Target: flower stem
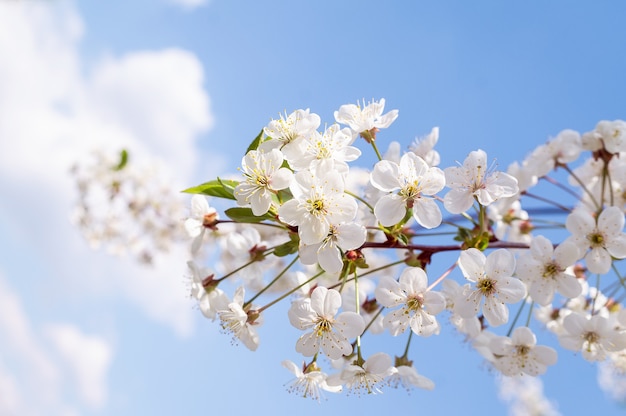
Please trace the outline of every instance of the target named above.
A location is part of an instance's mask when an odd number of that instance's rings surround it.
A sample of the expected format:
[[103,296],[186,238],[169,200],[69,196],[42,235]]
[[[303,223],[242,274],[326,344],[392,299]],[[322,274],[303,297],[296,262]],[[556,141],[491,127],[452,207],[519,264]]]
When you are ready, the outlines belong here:
[[249,305],[263,293],[267,290],[283,276],[296,262],[299,258],[299,256],[295,256],[291,263],[284,268],[275,278],[255,295],[243,305],[244,308]]
[[325,273],[323,270],[318,273],[309,279],[292,289],[287,292],[278,298],[265,305],[257,310],[259,314],[260,313],[294,293],[305,285],[310,283],[316,279],[320,276]]
[[440,277],[429,286],[428,285],[427,291],[429,291],[433,289],[433,288],[447,277],[457,265],[459,261],[455,261]]
[[525,297],[520,306],[508,331],[506,335],[508,338],[511,334],[517,322],[526,303],[526,301],[527,297]]

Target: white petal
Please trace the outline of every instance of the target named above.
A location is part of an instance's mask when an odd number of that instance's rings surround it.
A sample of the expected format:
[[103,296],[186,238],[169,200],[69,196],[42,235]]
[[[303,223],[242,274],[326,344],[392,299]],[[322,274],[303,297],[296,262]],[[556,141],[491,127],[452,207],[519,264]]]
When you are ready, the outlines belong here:
[[322,244],[319,249],[317,253],[319,263],[321,268],[328,273],[337,273],[341,271],[343,267],[343,263],[342,254],[338,248],[333,244]]
[[395,194],[388,194],[379,199],[374,209],[374,213],[379,222],[385,227],[394,225],[400,222],[404,217],[406,213],[406,203],[402,198]]
[[486,257],[482,252],[474,248],[470,248],[461,252],[459,258],[459,266],[465,278],[471,281],[476,282],[483,276],[485,268]]
[[400,189],[401,185],[399,181],[399,168],[397,164],[393,162],[385,160],[377,162],[370,176],[370,181],[374,187],[382,191],[389,192]]
[[417,222],[425,228],[430,229],[434,228],[440,225],[442,221],[442,214],[434,199],[423,197],[416,199],[413,208],[413,215]]

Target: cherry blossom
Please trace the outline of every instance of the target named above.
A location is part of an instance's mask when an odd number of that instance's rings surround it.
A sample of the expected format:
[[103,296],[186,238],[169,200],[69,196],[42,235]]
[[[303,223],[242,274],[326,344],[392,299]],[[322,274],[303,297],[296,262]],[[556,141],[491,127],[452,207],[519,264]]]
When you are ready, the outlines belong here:
[[322,242],[310,245],[300,244],[299,251],[302,263],[307,265],[319,263],[320,267],[329,273],[336,273],[342,270],[343,264],[343,255],[346,251],[359,248],[365,241],[366,237],[366,229],[362,225],[354,223],[342,223],[336,225],[332,223],[329,227],[329,234]]
[[422,268],[405,268],[398,281],[388,276],[382,277],[376,291],[376,299],[386,308],[402,307],[387,314],[384,320],[385,327],[389,328],[392,335],[396,336],[405,331],[409,325],[414,333],[426,337],[439,332],[440,327],[434,315],[438,314],[445,309],[445,299],[443,295],[437,292],[427,290],[428,283],[426,274]]
[[278,210],[279,217],[290,225],[299,227],[298,232],[302,243],[310,245],[322,242],[328,235],[330,231],[330,225],[345,222],[351,222],[355,217],[357,210],[357,205],[354,199],[344,193],[344,183],[340,173],[333,171],[313,173],[309,171],[302,171],[295,174],[295,180],[290,188],[294,198],[284,203]]
[[371,356],[361,364],[355,363],[347,364],[340,373],[331,375],[328,378],[329,385],[344,385],[351,392],[359,395],[363,393],[372,394],[382,393],[381,386],[385,382],[388,377],[397,372],[396,368],[392,366],[392,361],[389,355],[385,353],[379,352]]
[[206,230],[214,228],[217,220],[219,220],[219,215],[216,209],[209,205],[206,197],[199,195],[193,195],[191,201],[191,208],[190,217],[186,219],[184,224],[188,234],[193,238],[191,250],[193,254],[198,252],[202,243]]
[[461,167],[449,167],[444,169],[446,185],[452,189],[444,197],[444,205],[449,212],[456,214],[467,211],[476,199],[482,206],[487,206],[499,199],[514,196],[518,191],[517,179],[506,173],[498,171],[489,171],[487,164],[487,155],[483,150],[471,151]]
[[568,298],[573,298],[581,294],[582,288],[571,268],[580,256],[577,246],[570,242],[564,242],[555,249],[552,244],[546,237],[539,235],[532,239],[530,251],[518,258],[516,272],[518,277],[528,285],[530,295],[534,301],[543,306],[547,305],[552,302],[555,292],[560,293]]
[[612,262],[612,257],[619,259],[626,258],[626,235],[623,231],[625,222],[624,212],[616,207],[607,207],[600,214],[596,220],[590,212],[583,209],[574,210],[566,219],[566,228],[572,235],[566,240],[576,245],[581,253],[585,253],[585,259],[588,270],[593,273],[603,274],[609,272]]
[[602,361],[607,358],[607,353],[617,351],[626,348],[626,331],[619,331],[612,327],[608,318],[600,315],[594,315],[589,317],[576,313],[572,313],[563,319],[563,325],[565,332],[559,336],[559,343],[565,348],[574,351],[582,351],[583,358],[589,361]]
[[385,98],[378,101],[372,101],[367,104],[350,104],[342,105],[334,114],[335,120],[339,123],[348,125],[352,131],[362,136],[369,141],[375,139],[376,132],[383,128],[389,127],[398,116],[398,110],[392,110],[383,115],[385,103]]
[[341,305],[341,296],[338,291],[320,286],[311,292],[311,297],[293,302],[288,314],[291,324],[295,327],[302,330],[313,329],[301,336],[296,344],[296,351],[306,356],[312,356],[321,351],[331,359],[337,359],[344,355],[350,355],[353,349],[349,339],[361,334],[364,328],[363,318],[355,312],[345,311],[336,315]]
[[239,205],[244,206],[250,205],[254,215],[259,216],[268,212],[272,203],[272,194],[277,191],[287,188],[290,184],[293,175],[290,170],[281,166],[283,162],[283,155],[278,149],[273,149],[267,153],[251,149],[242,160],[242,169],[246,179],[235,187],[234,194]]
[[508,322],[509,311],[505,303],[517,303],[526,296],[526,290],[524,284],[518,279],[511,277],[515,268],[515,260],[512,254],[504,249],[495,250],[486,257],[483,253],[476,249],[472,248],[461,252],[458,263],[466,279],[473,283],[473,287],[469,284],[465,285],[463,295],[455,301],[455,312],[465,318],[469,318],[477,314],[484,298],[483,314],[491,326],[498,326]]
[[222,328],[227,332],[232,334],[236,338],[240,340],[249,350],[254,351],[258,348],[260,339],[256,327],[262,323],[261,317],[257,315],[249,315],[249,310],[243,310],[245,290],[243,286],[239,286],[235,292],[232,302],[228,303],[224,308],[218,311],[219,316]]
[[433,228],[439,226],[442,220],[442,214],[434,199],[430,197],[440,191],[445,185],[444,173],[439,168],[431,167],[420,157],[412,153],[407,153],[402,156],[399,164],[386,160],[379,161],[374,167],[371,176],[371,182],[374,187],[385,192],[398,192],[385,195],[378,200],[374,209],[375,216],[383,226],[395,225],[403,219],[408,209],[412,209],[413,216],[419,224],[426,228]]
[[501,336],[494,337],[490,343],[490,347],[496,358],[493,365],[506,376],[512,376],[526,374],[533,376],[537,376],[546,372],[547,366],[556,364],[557,358],[557,354],[554,349],[546,346],[536,345],[537,340],[535,334],[527,327],[517,327],[513,332],[511,337]]
[[315,362],[308,365],[304,365],[302,369],[290,360],[283,360],[282,365],[296,376],[288,385],[287,391],[300,395],[305,398],[310,398],[319,402],[323,391],[334,392],[341,392],[342,386],[329,386],[326,381],[327,375],[321,371]]
[[300,147],[303,141],[315,132],[321,122],[320,118],[317,114],[311,113],[309,109],[304,110],[299,109],[286,116],[282,116],[277,120],[273,120],[262,130],[270,138],[259,145],[259,150],[269,151],[274,148],[280,149],[283,153],[288,161],[296,159],[301,153]]

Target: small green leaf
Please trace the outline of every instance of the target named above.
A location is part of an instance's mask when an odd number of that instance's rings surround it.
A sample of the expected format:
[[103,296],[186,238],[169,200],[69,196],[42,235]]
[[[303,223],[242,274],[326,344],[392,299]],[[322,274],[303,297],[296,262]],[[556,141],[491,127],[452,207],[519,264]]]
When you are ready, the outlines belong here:
[[298,250],[298,244],[290,241],[290,242],[285,243],[276,247],[273,252],[276,256],[280,257],[284,257],[288,255],[296,253]]
[[246,152],[246,154],[252,150],[257,150],[262,140],[264,132],[263,128],[260,132],[250,144],[247,149]]
[[283,257],[297,252],[299,247],[299,237],[297,233],[289,233],[290,241],[286,242],[274,248],[274,255],[279,257]]
[[259,216],[254,215],[251,208],[241,207],[236,207],[225,210],[225,214],[234,221],[241,223],[257,223],[261,222],[265,220],[273,220],[274,218],[271,214],[267,213],[263,215]]
[[238,181],[222,179],[219,179],[211,181],[202,184],[182,191],[183,193],[200,194],[222,198],[235,200],[234,193],[234,188],[238,185]]
[[128,160],[128,153],[126,149],[123,149],[120,153],[120,160],[118,164],[112,169],[115,171],[119,171],[123,169],[127,164]]

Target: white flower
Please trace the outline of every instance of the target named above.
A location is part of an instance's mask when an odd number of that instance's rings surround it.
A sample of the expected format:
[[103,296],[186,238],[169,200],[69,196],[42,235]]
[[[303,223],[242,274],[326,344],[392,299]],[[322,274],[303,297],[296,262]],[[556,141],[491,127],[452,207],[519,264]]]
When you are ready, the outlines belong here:
[[504,240],[512,242],[530,243],[531,237],[530,232],[532,229],[528,214],[525,210],[521,209],[521,202],[513,197],[498,200],[488,207],[488,213],[489,219],[493,221],[494,234],[498,240]]
[[609,153],[614,154],[626,151],[626,123],[622,120],[609,121],[607,120],[601,120],[596,126],[595,130],[584,134],[582,137],[582,144],[584,149],[594,151],[604,148]]
[[460,253],[459,266],[466,279],[475,284],[473,288],[468,284],[464,287],[463,297],[457,298],[454,311],[464,318],[470,318],[478,313],[484,297],[483,313],[489,324],[493,326],[500,326],[508,321],[509,311],[505,303],[515,303],[523,299],[526,294],[526,289],[523,283],[518,279],[511,277],[515,268],[515,260],[512,254],[504,249],[495,250],[486,257],[481,251],[471,248]]
[[566,164],[575,161],[581,153],[582,147],[580,134],[576,131],[567,129],[560,132],[556,137],[544,144],[539,146],[526,158],[527,168],[539,177],[545,176],[559,164]]
[[354,199],[344,193],[344,184],[343,179],[339,173],[335,171],[313,173],[309,171],[302,171],[295,174],[295,180],[290,188],[294,198],[284,203],[278,211],[281,220],[292,226],[298,226],[298,232],[302,243],[310,245],[322,242],[329,234],[331,224],[339,224],[343,222],[351,222],[355,217],[357,210],[357,204]]
[[384,323],[394,337],[405,331],[409,325],[415,334],[426,337],[439,332],[440,327],[434,315],[438,314],[445,309],[445,299],[443,295],[437,292],[427,290],[428,285],[427,276],[423,269],[414,267],[404,269],[398,281],[388,276],[382,276],[375,292],[377,301],[386,308],[402,307],[385,315]]
[[366,236],[366,229],[362,225],[354,223],[343,223],[337,225],[331,224],[329,228],[329,234],[322,242],[310,245],[301,244],[299,248],[300,259],[303,264],[308,265],[319,263],[320,267],[328,273],[336,273],[340,272],[343,266],[343,255],[346,251],[359,248],[365,242]]
[[285,359],[281,364],[294,374],[295,378],[289,384],[287,391],[298,394],[306,398],[310,398],[319,401],[322,396],[322,390],[332,392],[339,392],[342,390],[341,386],[329,386],[326,381],[327,375],[321,371],[315,362],[301,368],[291,361]]
[[585,316],[578,313],[572,313],[564,318],[563,323],[564,333],[559,335],[559,343],[565,348],[574,351],[582,351],[583,358],[589,361],[603,361],[606,357],[608,352],[614,352],[626,348],[626,332],[616,330],[612,327],[609,319],[601,315]]
[[273,149],[267,153],[260,151],[252,150],[246,154],[242,160],[242,169],[246,179],[235,187],[234,193],[237,203],[241,206],[251,205],[252,210],[254,215],[261,216],[269,211],[272,201],[272,194],[276,191],[287,188],[290,184],[293,174],[289,169],[281,167],[283,160],[283,155],[278,149]]
[[456,300],[464,296],[463,291],[464,293],[463,287],[459,285],[456,281],[449,279],[445,279],[442,284],[443,288],[441,293],[443,294],[446,300],[446,308],[452,312],[450,320],[459,332],[465,334],[470,338],[474,338],[480,334],[482,330],[482,326],[480,321],[476,315],[466,318],[461,317],[459,314],[454,312]]
[[256,327],[262,323],[259,315],[251,316],[243,309],[245,292],[243,287],[239,287],[235,292],[233,299],[224,309],[218,311],[222,327],[225,331],[230,333],[236,338],[240,340],[250,350],[255,351],[259,345],[259,338]]
[[354,363],[346,365],[339,374],[334,374],[328,377],[328,381],[329,385],[345,385],[348,390],[353,393],[360,394],[364,392],[371,394],[382,393],[380,388],[386,378],[397,372],[396,368],[392,366],[392,361],[390,356],[381,352],[372,355],[361,365]]
[[269,151],[274,148],[280,149],[283,153],[288,161],[294,160],[301,153],[300,148],[302,141],[314,133],[319,126],[321,121],[320,117],[314,113],[310,113],[309,109],[304,110],[299,109],[285,117],[281,116],[279,120],[273,120],[264,128],[264,132],[270,139],[260,144],[259,150]]
[[575,244],[583,254],[589,249],[585,256],[585,260],[588,270],[593,273],[604,274],[610,270],[612,262],[612,257],[619,259],[626,258],[626,235],[623,231],[625,222],[624,213],[617,207],[613,206],[606,208],[601,212],[596,221],[590,212],[580,209],[574,211],[566,218],[566,228],[572,235],[566,240]]
[[510,175],[499,171],[489,171],[487,165],[487,156],[483,150],[471,151],[461,167],[449,167],[444,170],[446,185],[452,189],[444,196],[444,204],[449,213],[458,214],[464,212],[471,207],[475,198],[482,206],[487,206],[499,199],[514,196],[518,191],[517,179]]
[[365,325],[362,317],[354,312],[345,311],[335,317],[341,305],[341,296],[338,291],[320,286],[311,292],[311,297],[293,302],[288,312],[289,320],[294,327],[304,330],[313,329],[300,337],[296,344],[296,351],[306,356],[313,356],[321,350],[331,359],[337,359],[344,355],[351,355],[353,348],[349,339],[361,334]]
[[496,336],[490,342],[490,347],[495,357],[494,366],[506,376],[513,376],[525,374],[533,376],[541,375],[546,372],[547,366],[556,364],[557,358],[557,354],[554,349],[546,346],[536,346],[536,335],[527,327],[517,327],[513,332],[510,338],[505,336]]
[[223,310],[228,306],[229,300],[225,293],[214,284],[213,275],[209,270],[200,268],[191,260],[187,264],[192,273],[191,292],[191,296],[198,301],[199,307],[202,313],[206,318],[214,320],[219,310]]
[[343,174],[347,174],[349,168],[347,163],[355,160],[361,155],[361,151],[357,148],[349,145],[353,140],[350,130],[346,128],[340,129],[338,124],[333,124],[325,130],[323,135],[316,131],[303,141],[301,148],[301,153],[299,157],[290,160],[290,166],[295,170],[304,170],[308,169],[314,172],[332,170],[337,170]]
[[430,133],[426,136],[420,139],[415,139],[413,143],[409,147],[410,151],[421,157],[430,166],[437,166],[440,162],[440,155],[434,148],[434,147],[438,140],[439,134],[439,127],[433,127]]
[[375,216],[383,226],[395,225],[403,219],[408,208],[412,208],[414,217],[419,224],[426,228],[434,228],[440,225],[442,220],[442,213],[433,198],[425,197],[438,193],[445,185],[445,178],[442,169],[431,167],[420,157],[412,153],[407,153],[402,156],[399,165],[392,161],[384,160],[377,162],[371,174],[371,182],[373,186],[380,190],[387,192],[399,191],[397,193],[387,194],[379,199],[374,209]]
[[552,244],[545,236],[538,235],[531,241],[530,250],[518,259],[516,272],[518,277],[528,285],[530,297],[542,307],[551,303],[556,291],[568,298],[574,298],[581,294],[582,288],[570,267],[580,258],[578,248],[573,243],[565,241],[554,249]]
[[435,386],[434,382],[430,379],[418,373],[416,369],[411,365],[400,365],[396,364],[396,372],[390,376],[389,383],[394,387],[401,385],[408,390],[412,387],[415,387],[427,390],[433,390]]
[[191,249],[192,253],[197,253],[202,243],[206,229],[208,228],[212,229],[215,228],[216,221],[219,220],[219,215],[215,209],[209,205],[207,200],[203,195],[192,195],[190,217],[186,219],[184,225],[189,236],[193,238],[192,247]]
[[335,120],[339,123],[348,125],[356,134],[361,134],[367,140],[371,140],[375,138],[376,132],[380,129],[389,127],[398,116],[398,110],[392,110],[383,115],[385,103],[385,99],[381,99],[379,102],[373,101],[365,105],[365,101],[362,108],[357,102],[357,105],[351,104],[342,105],[339,110],[334,112]]

